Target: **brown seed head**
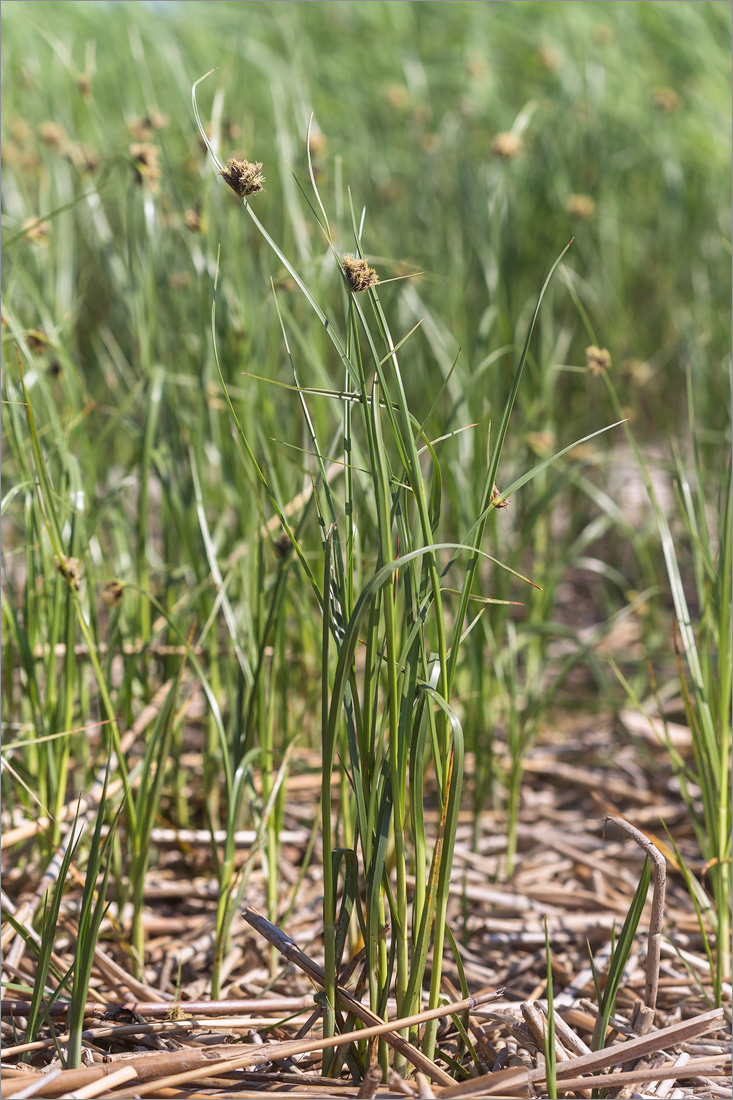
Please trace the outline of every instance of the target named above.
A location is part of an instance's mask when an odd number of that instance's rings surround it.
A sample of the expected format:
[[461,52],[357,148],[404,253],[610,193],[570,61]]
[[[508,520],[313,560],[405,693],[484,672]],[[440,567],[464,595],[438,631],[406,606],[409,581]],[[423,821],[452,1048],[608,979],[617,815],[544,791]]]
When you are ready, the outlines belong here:
[[56,569],[66,581],[78,591],[80,586],[79,571],[79,561],[75,558],[59,557],[57,556],[55,560]]
[[159,162],[159,150],[154,144],[144,143],[135,143],[130,146],[129,150],[134,162],[133,166],[136,174],[136,181],[141,185],[146,184],[153,193],[158,192],[161,173]]
[[559,52],[552,44],[547,43],[541,46],[538,51],[539,59],[548,71],[555,72],[561,68],[563,63],[562,55]]
[[575,194],[570,195],[566,203],[566,209],[569,214],[584,220],[590,220],[594,215],[596,210],[596,206],[595,202],[591,196],[586,194]]
[[621,365],[622,374],[631,381],[635,385],[641,387],[647,384],[653,376],[654,371],[648,362],[635,358],[630,358],[623,361]]
[[167,116],[157,113],[152,113],[134,119],[127,123],[131,135],[139,141],[148,141],[153,135],[154,131],[162,130],[167,126],[168,122]]
[[677,92],[670,88],[665,87],[661,87],[654,90],[652,98],[654,106],[659,110],[668,113],[676,113],[682,106],[683,101]]
[[168,283],[171,289],[176,290],[190,285],[192,280],[189,272],[185,271],[174,271],[168,277]]
[[350,285],[354,292],[360,292],[378,285],[380,281],[375,269],[371,268],[365,259],[356,257],[352,255],[346,255],[343,260],[343,267]]
[[68,147],[66,154],[71,163],[82,173],[88,173],[96,171],[100,164],[100,157],[88,146],[78,142],[72,142]]
[[491,492],[491,502],[495,507],[502,508],[508,508],[511,502],[507,499],[500,499],[502,494],[496,485],[494,485]]
[[499,133],[492,142],[491,149],[492,154],[505,160],[510,160],[515,158],[521,153],[523,146],[522,140],[517,136],[511,133]]
[[40,221],[36,218],[29,218],[24,221],[21,227],[25,232],[27,239],[43,244],[47,243],[51,228],[51,222],[43,220]]
[[404,85],[393,83],[385,87],[384,92],[384,96],[391,107],[396,110],[402,110],[406,109],[410,102],[410,95],[408,90]]
[[605,24],[600,24],[595,28],[593,36],[597,43],[603,45],[608,44],[614,40],[614,33],[611,27]]
[[90,93],[91,89],[92,79],[89,73],[84,72],[79,74],[77,81],[77,85],[82,96],[85,97]]
[[489,66],[484,56],[480,54],[474,54],[466,61],[466,67],[469,74],[473,79],[482,79],[487,77],[490,71]]
[[290,552],[292,550],[293,544],[289,536],[285,533],[273,542],[273,548],[278,559],[284,559]]
[[310,152],[312,157],[317,157],[325,153],[327,146],[327,139],[320,130],[312,129],[309,135]]
[[194,209],[187,209],[184,214],[184,221],[187,227],[194,232],[201,232],[201,220],[198,211]]
[[550,453],[555,443],[555,438],[553,433],[549,431],[539,431],[537,432],[531,432],[527,434],[527,443],[536,455],[542,456]]
[[263,163],[252,163],[244,159],[231,158],[221,173],[227,184],[242,198],[263,190],[264,177],[262,173]]
[[32,134],[31,130],[27,122],[21,118],[16,118],[10,123],[8,128],[11,136],[19,145],[24,146],[30,141]]
[[111,607],[119,606],[122,600],[124,592],[124,584],[118,580],[114,579],[109,581],[102,587],[101,594],[103,602]]
[[586,364],[587,368],[593,375],[604,375],[611,365],[611,357],[608,349],[600,349],[595,346],[591,346],[586,349]]
[[48,343],[48,339],[42,329],[28,331],[26,337],[27,344],[32,353],[37,356],[42,354],[46,350]]
[[68,139],[65,130],[58,124],[49,120],[39,124],[37,128],[37,132],[42,142],[50,148],[58,152],[63,151],[66,147]]

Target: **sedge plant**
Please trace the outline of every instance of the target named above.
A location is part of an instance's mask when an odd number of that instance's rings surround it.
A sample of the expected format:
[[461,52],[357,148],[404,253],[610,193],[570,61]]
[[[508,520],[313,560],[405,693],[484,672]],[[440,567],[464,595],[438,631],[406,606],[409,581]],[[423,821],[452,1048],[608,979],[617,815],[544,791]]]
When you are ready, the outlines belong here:
[[[315,467],[315,501],[321,533],[324,566],[320,584],[232,403],[217,356],[217,367],[242,451],[275,511],[321,609],[322,774],[321,811],[323,845],[325,985],[324,1032],[328,1038],[335,1026],[335,993],[344,938],[344,924],[337,914],[337,877],[340,860],[346,856],[346,868],[359,856],[364,898],[357,904],[346,889],[347,912],[364,905],[359,918],[365,941],[367,979],[372,1010],[384,1016],[388,992],[394,987],[398,1015],[412,1015],[419,1005],[432,940],[429,1007],[438,1005],[452,852],[461,797],[464,749],[462,726],[451,703],[453,682],[481,560],[506,568],[482,548],[489,516],[503,500],[495,481],[536,318],[556,260],[539,296],[485,470],[480,513],[461,543],[441,542],[442,478],[436,445],[408,405],[398,354],[404,342],[393,339],[378,291],[379,279],[362,254],[363,223],[352,214],[353,255],[340,253],[309,162],[314,212],[341,277],[344,294],[344,337],[321,307],[315,295],[254,213],[253,200],[262,187],[262,165],[233,159],[224,165],[215,154],[198,115],[196,82],[192,93],[198,127],[221,176],[237,194],[251,222],[292,278],[323,327],[343,371],[344,389],[323,394],[343,403],[342,430],[345,498],[339,510],[325,468],[333,453],[317,434],[307,401],[315,391],[301,385],[282,312],[283,336],[305,422]],[[358,593],[354,584],[358,520],[366,508],[375,533],[375,560]],[[337,820],[330,782],[338,753],[346,768],[354,805],[353,834],[345,806]],[[468,563],[449,631],[443,577],[464,554]],[[425,783],[432,773],[440,819],[431,850],[424,818]],[[429,1057],[435,1050],[436,1026],[429,1022],[422,1045]],[[416,883],[409,917],[408,870],[412,862]],[[336,835],[345,828],[354,847],[343,847]],[[439,561],[448,551],[451,557],[441,571]],[[382,1044],[379,1055],[386,1070],[386,1048]]]

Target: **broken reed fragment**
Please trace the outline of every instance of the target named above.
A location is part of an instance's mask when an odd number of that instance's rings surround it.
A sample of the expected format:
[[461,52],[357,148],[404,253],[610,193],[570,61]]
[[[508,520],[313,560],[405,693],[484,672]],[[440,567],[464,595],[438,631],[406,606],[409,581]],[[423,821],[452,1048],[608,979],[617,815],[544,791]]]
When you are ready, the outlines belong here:
[[378,285],[380,281],[375,269],[369,266],[366,260],[352,255],[346,255],[343,260],[343,268],[352,290],[357,293]]
[[233,189],[238,196],[243,197],[259,192],[263,189],[264,177],[262,173],[263,163],[252,163],[244,159],[230,158],[225,168],[221,170],[221,175],[229,186]]

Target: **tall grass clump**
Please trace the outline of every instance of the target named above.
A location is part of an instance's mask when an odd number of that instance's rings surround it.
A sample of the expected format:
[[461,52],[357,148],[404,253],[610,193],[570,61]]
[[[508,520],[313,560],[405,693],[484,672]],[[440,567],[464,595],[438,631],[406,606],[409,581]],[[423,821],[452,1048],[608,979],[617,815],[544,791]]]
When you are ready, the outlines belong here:
[[[220,174],[241,200],[243,210],[293,279],[323,327],[342,371],[343,389],[328,392],[304,385],[284,310],[276,303],[313,466],[314,498],[321,533],[323,564],[320,576],[305,555],[276,490],[255,455],[250,436],[255,426],[240,420],[228,395],[216,347],[217,365],[242,453],[274,510],[320,607],[323,627],[321,644],[323,907],[326,992],[323,1028],[333,1035],[338,975],[350,920],[355,913],[365,944],[364,977],[373,1011],[384,1015],[388,993],[394,985],[398,1015],[413,1015],[419,1006],[431,942],[433,950],[428,1008],[438,1005],[449,881],[464,769],[464,734],[451,700],[461,644],[492,599],[474,591],[482,559],[519,576],[483,549],[489,516],[507,500],[496,487],[499,465],[541,301],[559,259],[554,264],[538,298],[498,427],[489,439],[480,510],[459,543],[443,540],[441,442],[427,435],[432,409],[421,420],[408,403],[399,356],[412,332],[397,341],[391,333],[378,288],[381,280],[362,254],[364,219],[351,214],[352,253],[339,250],[340,227],[332,227],[319,193],[308,144],[312,208],[342,281],[344,310],[342,333],[254,212],[253,202],[263,183],[263,165],[242,159],[219,160],[200,120],[196,99],[197,81],[192,92],[198,127]],[[317,395],[341,406],[341,429],[327,440],[315,428],[309,405]],[[338,755],[349,783],[336,817],[330,780]],[[329,483],[327,465],[343,463],[343,499],[339,502]],[[429,837],[424,814],[426,798],[434,800],[440,817],[436,836]],[[457,591],[447,587],[462,558],[468,563]],[[432,1056],[437,1031],[428,1024],[423,1047]],[[509,488],[518,488],[553,460],[548,459]],[[341,910],[338,906],[339,870],[344,867]],[[407,885],[410,870],[415,878],[411,896]]]

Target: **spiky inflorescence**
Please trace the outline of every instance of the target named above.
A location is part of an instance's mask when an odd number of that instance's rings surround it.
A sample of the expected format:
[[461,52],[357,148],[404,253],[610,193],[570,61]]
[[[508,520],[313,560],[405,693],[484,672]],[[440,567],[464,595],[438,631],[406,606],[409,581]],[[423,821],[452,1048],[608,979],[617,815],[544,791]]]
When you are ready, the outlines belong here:
[[375,269],[369,266],[366,260],[352,255],[346,255],[343,260],[343,267],[350,285],[354,292],[360,292],[378,285],[380,281]]
[[221,175],[229,186],[241,197],[247,196],[263,190],[264,177],[262,173],[263,163],[251,163],[245,159],[230,158],[225,168],[221,171]]

